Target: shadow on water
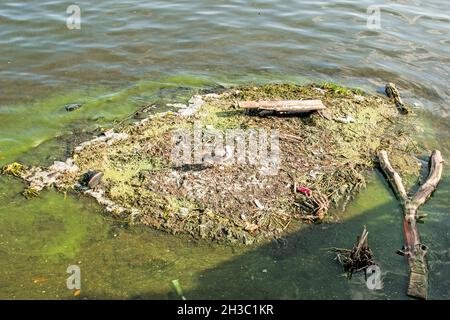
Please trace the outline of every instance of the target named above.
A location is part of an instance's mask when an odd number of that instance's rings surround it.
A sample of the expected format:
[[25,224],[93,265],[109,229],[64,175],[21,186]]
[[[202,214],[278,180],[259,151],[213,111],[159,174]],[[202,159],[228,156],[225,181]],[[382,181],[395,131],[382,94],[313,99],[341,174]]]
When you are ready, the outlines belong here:
[[[395,255],[395,248],[400,247],[402,242],[400,212],[393,200],[384,205],[368,210],[362,215],[357,216],[343,223],[334,223],[318,225],[311,225],[282,239],[263,246],[249,253],[227,262],[211,270],[207,270],[199,274],[197,286],[185,293],[188,299],[258,299],[364,299],[389,298],[402,299],[407,279],[406,266],[401,258]],[[342,268],[337,261],[333,261],[334,255],[326,249],[333,247],[350,248],[355,240],[348,236],[352,234],[356,237],[361,231],[366,224],[370,233],[369,243],[382,270],[384,287],[381,291],[370,291],[365,285],[363,273],[356,275],[349,282],[345,277]],[[384,212],[393,214],[379,214]]]

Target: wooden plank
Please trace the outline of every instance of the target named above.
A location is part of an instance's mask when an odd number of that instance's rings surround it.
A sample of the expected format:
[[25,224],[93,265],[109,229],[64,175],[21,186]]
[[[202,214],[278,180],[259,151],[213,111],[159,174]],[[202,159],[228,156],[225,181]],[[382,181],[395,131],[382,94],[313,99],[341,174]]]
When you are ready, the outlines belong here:
[[326,109],[321,100],[280,100],[276,101],[247,101],[239,102],[240,108],[247,109],[267,110],[279,112],[307,112]]

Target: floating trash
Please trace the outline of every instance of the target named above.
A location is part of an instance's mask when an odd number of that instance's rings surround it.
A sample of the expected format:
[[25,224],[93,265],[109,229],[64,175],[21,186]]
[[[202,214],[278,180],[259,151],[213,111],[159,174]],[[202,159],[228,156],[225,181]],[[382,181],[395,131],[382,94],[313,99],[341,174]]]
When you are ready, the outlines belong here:
[[89,171],[82,176],[80,180],[80,184],[85,187],[87,187],[91,189],[95,189],[96,187],[100,182],[103,176],[103,173],[101,172],[93,171]]

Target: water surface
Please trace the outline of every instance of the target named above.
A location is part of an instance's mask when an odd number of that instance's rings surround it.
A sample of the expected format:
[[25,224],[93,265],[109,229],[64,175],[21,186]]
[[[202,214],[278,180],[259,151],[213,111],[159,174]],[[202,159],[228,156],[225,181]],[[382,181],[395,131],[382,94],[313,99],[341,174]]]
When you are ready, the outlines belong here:
[[[0,5],[0,165],[14,160],[34,165],[50,163],[67,155],[74,142],[88,138],[93,129],[111,126],[145,104],[184,101],[201,88],[236,85],[246,83],[333,81],[374,93],[388,81],[398,84],[407,102],[414,105],[424,127],[419,139],[430,149],[439,148],[447,160],[450,155],[449,95],[450,55],[450,19],[445,1],[377,1],[381,11],[381,29],[367,28],[367,9],[373,1],[248,1],[238,0],[208,1],[204,0],[160,1],[76,1],[81,10],[81,30],[69,30],[66,25],[68,1],[22,1],[3,1]],[[342,215],[339,223],[308,226],[296,233],[287,235],[283,242],[243,248],[199,242],[146,229],[126,226],[101,214],[101,209],[89,199],[61,195],[51,191],[43,193],[40,198],[26,201],[20,195],[23,185],[10,177],[0,177],[0,298],[73,298],[73,291],[66,289],[66,266],[77,263],[82,269],[82,298],[177,298],[169,282],[179,279],[188,298],[405,299],[407,272],[405,261],[394,253],[402,244],[400,207],[380,175],[374,174],[369,185]],[[450,299],[449,172],[446,168],[439,190],[422,211],[429,214],[428,222],[419,229],[430,248],[430,298]],[[368,291],[361,276],[347,282],[338,266],[324,248],[333,246],[350,247],[365,223],[369,228],[371,245],[383,271],[384,289],[377,291]],[[64,109],[65,103],[84,102],[82,109],[68,114]]]

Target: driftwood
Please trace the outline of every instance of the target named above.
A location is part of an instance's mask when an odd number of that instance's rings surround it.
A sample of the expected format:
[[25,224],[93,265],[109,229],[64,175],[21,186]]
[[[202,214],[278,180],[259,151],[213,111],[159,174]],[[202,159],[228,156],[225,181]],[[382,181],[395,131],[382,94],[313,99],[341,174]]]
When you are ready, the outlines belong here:
[[281,113],[299,113],[308,112],[326,109],[321,100],[282,100],[280,101],[249,101],[239,102],[239,107],[245,109],[250,109],[264,111],[269,111]]
[[427,247],[421,243],[417,227],[417,223],[422,223],[425,216],[418,215],[418,210],[420,206],[424,204],[436,188],[441,178],[443,167],[443,159],[440,151],[436,150],[432,152],[430,160],[430,169],[428,177],[426,181],[412,197],[408,197],[407,193],[400,176],[393,168],[390,163],[387,152],[383,150],[378,155],[381,167],[395,192],[397,197],[401,202],[404,212],[403,225],[405,246],[396,253],[403,255],[408,259],[410,270],[410,275],[407,294],[412,297],[423,299],[427,299],[428,283],[428,273],[425,258]]
[[409,113],[409,110],[404,103],[397,88],[396,88],[395,84],[391,83],[388,83],[385,87],[385,92],[388,97],[392,100],[393,100],[396,106],[398,111],[403,114],[405,114]]

